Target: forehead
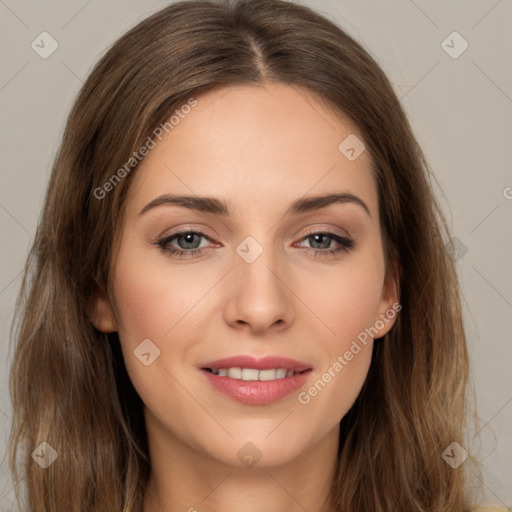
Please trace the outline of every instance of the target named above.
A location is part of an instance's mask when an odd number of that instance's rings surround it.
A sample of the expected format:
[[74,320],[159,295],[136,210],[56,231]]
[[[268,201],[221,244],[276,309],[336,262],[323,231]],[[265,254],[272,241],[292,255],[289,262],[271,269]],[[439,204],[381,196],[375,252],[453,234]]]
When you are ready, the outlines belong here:
[[161,141],[155,138],[156,146],[147,155],[136,170],[128,197],[134,208],[141,208],[155,197],[166,192],[215,196],[228,199],[231,204],[256,208],[263,207],[268,210],[309,194],[347,192],[363,196],[371,209],[377,209],[377,196],[371,169],[371,157],[366,149],[354,160],[347,158],[347,145],[361,151],[363,139],[356,125],[333,111],[304,88],[274,83],[263,86],[249,85],[232,86],[214,90],[196,97],[197,104],[179,117],[168,134],[164,134]]

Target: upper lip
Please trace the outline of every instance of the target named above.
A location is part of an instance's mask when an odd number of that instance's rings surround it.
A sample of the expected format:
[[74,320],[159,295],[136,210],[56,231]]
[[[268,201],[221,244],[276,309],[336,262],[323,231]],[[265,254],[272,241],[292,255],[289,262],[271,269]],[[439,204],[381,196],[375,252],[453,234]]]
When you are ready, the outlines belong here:
[[205,363],[201,365],[201,368],[206,369],[232,368],[236,367],[241,368],[247,368],[260,370],[271,369],[278,369],[280,368],[296,372],[300,372],[311,369],[310,365],[289,358],[278,356],[267,356],[258,358],[248,355],[239,355],[237,356],[229,357]]

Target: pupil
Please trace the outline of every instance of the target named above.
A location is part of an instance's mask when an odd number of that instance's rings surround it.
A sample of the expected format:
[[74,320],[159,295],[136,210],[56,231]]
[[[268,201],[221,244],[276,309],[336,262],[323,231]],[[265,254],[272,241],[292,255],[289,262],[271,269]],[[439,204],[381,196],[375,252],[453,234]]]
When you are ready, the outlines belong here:
[[190,239],[192,238],[192,239],[198,235],[194,233],[188,233],[190,234],[181,235],[181,239],[185,239],[185,245],[188,246],[184,248],[190,249],[197,248],[195,247],[190,247],[187,245],[191,244],[193,245]]
[[[315,240],[315,244],[317,240],[315,239],[320,238],[327,238],[327,239],[329,238],[325,236],[327,235],[319,234],[321,235],[313,235],[313,239]],[[325,244],[320,244],[324,246],[323,248],[327,248],[329,244],[327,241],[327,246],[325,242],[323,243]]]

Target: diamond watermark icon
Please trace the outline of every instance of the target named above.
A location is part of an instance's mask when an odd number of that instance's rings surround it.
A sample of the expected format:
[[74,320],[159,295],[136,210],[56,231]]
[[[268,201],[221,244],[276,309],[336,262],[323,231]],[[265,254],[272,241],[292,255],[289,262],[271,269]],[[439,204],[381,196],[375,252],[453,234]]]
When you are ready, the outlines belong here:
[[237,254],[249,264],[254,262],[263,252],[263,248],[252,236],[248,236],[237,246],[236,250]]
[[43,31],[32,41],[31,46],[32,48],[41,58],[46,59],[50,57],[57,49],[59,45],[57,41],[47,32]]
[[148,366],[152,364],[160,355],[160,350],[150,339],[146,339],[138,345],[134,351],[134,355],[141,361],[143,365]]
[[[459,239],[457,237],[453,237],[451,242],[446,242],[445,247],[451,255],[455,263],[462,259],[468,251],[468,247]],[[451,248],[453,244],[453,249]]]
[[247,442],[237,453],[238,459],[247,467],[251,467],[255,465],[261,458],[262,454],[258,448],[251,442]]
[[456,442],[453,442],[443,451],[441,455],[444,460],[448,464],[454,469],[460,466],[468,457],[468,453],[461,445]]
[[464,39],[460,33],[454,31],[447,36],[442,42],[441,45],[442,49],[453,59],[457,59],[466,51],[469,46],[468,42]]
[[40,444],[31,454],[32,459],[40,465],[44,469],[48,468],[59,456],[58,452],[48,443],[45,441]]
[[353,161],[357,159],[365,150],[365,146],[363,142],[354,134],[350,134],[339,144],[338,149],[349,161]]

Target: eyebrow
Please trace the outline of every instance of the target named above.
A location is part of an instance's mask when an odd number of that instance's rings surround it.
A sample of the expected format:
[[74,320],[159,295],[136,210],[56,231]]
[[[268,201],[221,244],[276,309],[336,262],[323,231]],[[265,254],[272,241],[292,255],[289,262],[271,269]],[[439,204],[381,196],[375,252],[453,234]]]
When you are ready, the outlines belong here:
[[[143,215],[147,211],[162,205],[174,205],[198,211],[224,216],[232,216],[232,211],[224,200],[218,199],[214,197],[205,197],[185,195],[180,195],[164,194],[154,199],[149,203],[140,211],[139,215]],[[320,195],[301,198],[293,202],[286,211],[284,215],[293,215],[312,211],[324,208],[332,204],[337,203],[345,204],[350,203],[361,206],[367,214],[371,217],[369,209],[365,202],[355,195],[348,193],[337,193],[333,194]]]

